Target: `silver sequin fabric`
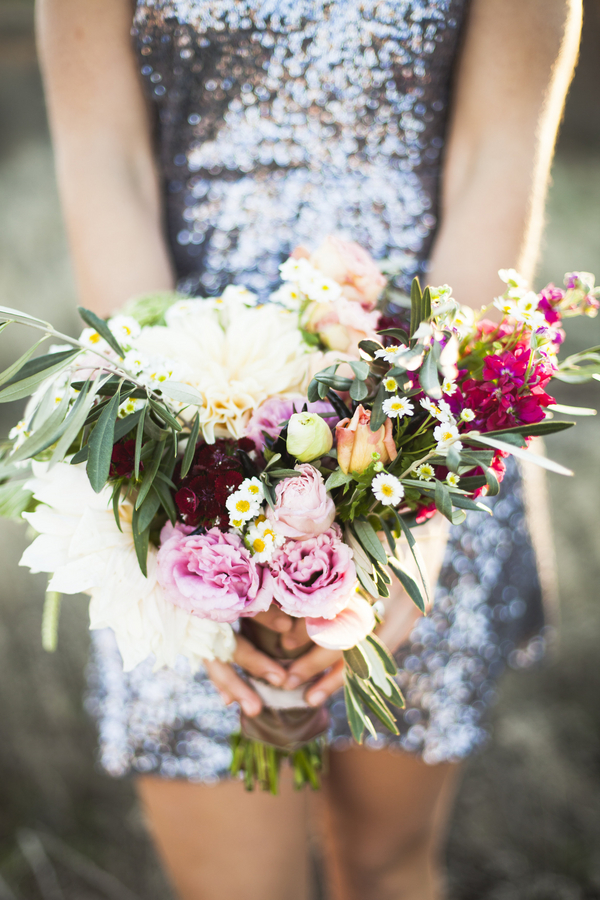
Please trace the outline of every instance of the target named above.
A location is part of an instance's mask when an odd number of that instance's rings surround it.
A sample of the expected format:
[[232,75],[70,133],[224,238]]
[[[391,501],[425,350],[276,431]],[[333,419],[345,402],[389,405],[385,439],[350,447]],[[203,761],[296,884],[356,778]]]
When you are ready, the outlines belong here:
[[[406,288],[414,274],[424,272],[437,222],[438,191],[452,73],[466,14],[466,0],[147,0],[136,7],[132,36],[154,117],[156,152],[164,185],[166,229],[181,289],[191,294],[214,295],[230,282],[244,283],[265,298],[278,281],[278,266],[298,243],[314,247],[330,232],[357,240],[377,258],[395,257],[402,269],[398,285]],[[463,525],[453,528],[431,615],[417,623],[409,643],[396,653],[400,684],[407,700],[396,738],[380,729],[368,746],[417,753],[428,763],[462,760],[481,745],[487,737],[486,713],[494,701],[497,680],[505,665],[529,666],[543,655],[546,641],[540,587],[525,515],[518,469],[510,464],[500,498],[488,500],[494,516],[470,513]],[[211,783],[226,776],[230,759],[229,736],[240,727],[238,709],[225,707],[203,672],[192,677],[183,662],[178,670],[153,672],[151,660],[125,674],[111,631],[94,633],[88,706],[99,722],[101,766],[115,776],[138,772]],[[342,696],[331,701],[330,744],[340,750],[351,744]]]

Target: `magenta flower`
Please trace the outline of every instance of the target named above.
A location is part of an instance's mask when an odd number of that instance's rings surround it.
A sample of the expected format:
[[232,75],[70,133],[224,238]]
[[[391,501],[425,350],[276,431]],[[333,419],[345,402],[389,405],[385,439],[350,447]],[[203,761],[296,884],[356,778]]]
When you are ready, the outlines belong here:
[[174,527],[168,522],[161,531],[161,544],[157,557],[158,571],[157,576],[168,600],[191,614],[218,622],[233,622],[240,616],[251,616],[268,608],[271,601],[267,593],[260,592],[262,571],[237,535],[222,532],[216,528],[212,528],[204,534],[192,534],[192,527],[178,524]]
[[505,352],[500,355],[490,355],[486,357],[483,372],[483,381],[489,381],[500,379],[508,379],[512,382],[513,386],[519,386],[523,384],[530,356],[530,351],[514,354],[510,352]]
[[356,572],[350,547],[342,541],[340,526],[334,525],[327,531],[304,541],[287,541],[275,555],[264,574],[261,593],[265,593],[269,602],[274,599],[289,616],[332,619],[347,606],[354,592],[356,583]]

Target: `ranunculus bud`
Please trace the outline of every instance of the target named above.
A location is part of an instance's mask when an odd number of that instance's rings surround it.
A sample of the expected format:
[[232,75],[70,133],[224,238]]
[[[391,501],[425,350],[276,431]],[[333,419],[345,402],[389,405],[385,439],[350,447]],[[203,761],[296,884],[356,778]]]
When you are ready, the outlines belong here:
[[289,453],[301,462],[309,462],[327,453],[333,445],[333,438],[329,426],[321,416],[315,413],[303,412],[293,414],[289,420],[286,445]]
[[347,418],[339,422],[336,428],[337,450],[338,463],[343,472],[361,474],[374,460],[373,453],[379,454],[379,460],[385,465],[397,457],[397,451],[393,437],[392,422],[389,418],[376,432],[372,432],[370,428],[371,410],[365,410],[361,404],[356,409],[352,419]]

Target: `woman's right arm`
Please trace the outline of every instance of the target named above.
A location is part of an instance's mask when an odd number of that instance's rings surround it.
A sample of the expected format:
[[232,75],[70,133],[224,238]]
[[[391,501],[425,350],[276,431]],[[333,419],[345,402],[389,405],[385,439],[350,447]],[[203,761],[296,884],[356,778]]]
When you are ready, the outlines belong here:
[[103,316],[115,311],[129,298],[142,293],[173,288],[174,279],[163,231],[159,183],[152,151],[150,122],[131,44],[132,4],[127,0],[37,0],[37,36],[56,161],[58,183],[69,240],[80,302]]

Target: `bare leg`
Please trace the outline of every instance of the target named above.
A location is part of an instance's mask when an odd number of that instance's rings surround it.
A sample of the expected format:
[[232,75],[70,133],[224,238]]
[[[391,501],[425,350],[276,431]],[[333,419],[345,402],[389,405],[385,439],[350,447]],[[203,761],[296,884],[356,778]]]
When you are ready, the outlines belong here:
[[275,797],[259,791],[247,793],[240,782],[229,781],[214,785],[202,785],[147,776],[138,778],[137,786],[148,820],[149,827],[163,861],[181,900],[284,900],[307,900],[309,889],[309,873],[307,849],[307,798],[305,792],[293,792],[288,772],[284,772],[279,796]]
[[333,900],[438,900],[442,895],[442,882],[438,866],[438,854],[453,797],[459,767],[448,763],[430,767],[409,753],[395,754],[385,751],[371,751],[357,747],[344,751],[331,753],[330,770],[322,797],[315,799],[321,814],[326,864]]

